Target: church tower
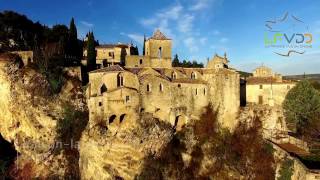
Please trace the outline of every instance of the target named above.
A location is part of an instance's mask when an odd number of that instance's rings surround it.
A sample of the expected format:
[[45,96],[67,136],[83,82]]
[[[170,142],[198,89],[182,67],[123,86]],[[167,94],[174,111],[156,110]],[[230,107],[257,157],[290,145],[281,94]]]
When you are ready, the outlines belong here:
[[144,43],[143,47],[144,47],[142,56],[136,55],[132,55],[126,56],[125,66],[128,67],[142,67],[163,68],[171,68],[172,66],[172,40],[168,38],[158,29],[154,32],[153,36],[144,41]]
[[172,40],[168,38],[158,29],[154,32],[153,36],[148,39],[145,43],[145,56],[149,57],[150,58],[150,62],[152,67],[165,67],[169,68],[172,67],[171,64],[172,52],[171,54],[172,44]]

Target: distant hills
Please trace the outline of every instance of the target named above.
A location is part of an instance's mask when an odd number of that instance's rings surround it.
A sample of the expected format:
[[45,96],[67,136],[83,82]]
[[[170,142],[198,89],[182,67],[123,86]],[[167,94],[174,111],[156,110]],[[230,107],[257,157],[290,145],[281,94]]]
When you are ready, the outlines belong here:
[[313,81],[316,81],[320,83],[320,74],[306,74],[304,75],[293,75],[283,76],[284,79],[289,80],[301,80],[305,79]]

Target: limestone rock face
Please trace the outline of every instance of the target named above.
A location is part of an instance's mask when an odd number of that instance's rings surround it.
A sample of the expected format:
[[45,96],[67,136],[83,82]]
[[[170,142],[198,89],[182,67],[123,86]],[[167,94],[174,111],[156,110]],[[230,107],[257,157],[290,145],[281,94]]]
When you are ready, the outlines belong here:
[[97,124],[91,128],[87,127],[82,136],[80,143],[80,163],[81,179],[115,179],[117,178],[133,179],[140,174],[144,164],[144,158],[151,154],[155,156],[159,155],[162,149],[171,139],[173,132],[172,126],[168,124],[153,118],[151,114],[142,114],[141,118],[135,124],[133,119],[129,119],[120,124],[105,126],[101,124]]
[[[57,95],[50,94],[49,84],[45,77],[31,68],[25,67],[21,67],[20,63],[12,62],[10,58],[0,57],[0,116],[1,120],[0,127],[0,132],[4,139],[12,143],[19,154],[15,164],[18,169],[21,168],[28,163],[32,162],[32,172],[28,172],[34,177],[46,177],[55,176],[60,177],[64,176],[67,164],[66,159],[62,152],[58,153],[54,153],[57,136],[56,127],[58,120],[63,118],[63,109],[64,99],[70,99],[72,95],[70,91]],[[79,101],[75,101],[80,109],[85,109],[85,102],[76,97]],[[72,89],[80,94],[82,93],[75,88],[68,87]]]

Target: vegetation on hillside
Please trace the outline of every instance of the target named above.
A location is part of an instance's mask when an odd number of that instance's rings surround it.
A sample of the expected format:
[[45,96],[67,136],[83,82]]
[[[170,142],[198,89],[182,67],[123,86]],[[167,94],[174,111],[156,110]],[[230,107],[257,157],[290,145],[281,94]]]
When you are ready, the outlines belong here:
[[279,175],[278,180],[291,180],[291,176],[293,175],[293,169],[294,161],[290,159],[287,158],[282,162],[281,167],[279,171]]
[[136,179],[200,179],[237,179],[241,176],[251,179],[274,179],[275,175],[273,152],[272,147],[263,140],[260,130],[261,126],[259,119],[254,120],[253,126],[250,127],[242,123],[239,124],[234,133],[230,133],[228,129],[221,128],[217,120],[217,115],[212,109],[208,107],[206,113],[204,113],[199,121],[194,121],[191,125],[187,125],[182,131],[176,133],[171,140],[162,151],[159,157],[151,154],[146,158],[144,168],[141,174],[136,177]]
[[310,138],[315,139],[320,139],[320,93],[313,87],[309,81],[304,80],[297,83],[295,87],[290,90],[287,94],[285,99],[283,103],[283,106],[287,123],[292,130],[296,131],[297,135],[302,136],[308,139]]
[[[55,56],[59,55],[67,61],[71,59],[79,60],[82,56],[82,41],[77,39],[77,31],[73,17],[70,23],[70,28],[62,24],[56,24],[50,28],[37,22],[32,21],[25,16],[12,11],[4,11],[0,13],[0,50],[4,52],[9,51],[22,50],[26,50],[45,49],[50,52],[50,54]],[[64,63],[70,63],[69,61]]]

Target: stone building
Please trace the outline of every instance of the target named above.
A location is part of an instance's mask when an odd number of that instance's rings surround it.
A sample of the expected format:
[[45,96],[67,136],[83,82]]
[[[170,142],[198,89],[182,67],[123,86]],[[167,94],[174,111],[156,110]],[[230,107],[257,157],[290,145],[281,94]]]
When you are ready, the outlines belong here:
[[162,68],[171,68],[172,66],[171,58],[172,56],[171,51],[172,43],[171,39],[169,39],[162,33],[158,30],[153,34],[153,36],[146,40],[145,45],[145,56],[134,55],[128,56],[126,58],[126,64],[125,62],[126,67],[143,67]]
[[[131,44],[125,44],[119,43],[117,44],[108,44],[100,45],[95,47],[96,51],[96,62],[99,67],[107,67],[111,65],[124,64],[126,56],[131,54],[130,53]],[[85,49],[83,53],[84,59],[86,59],[87,54],[87,50]],[[86,60],[83,60],[83,63],[86,63]]]
[[287,93],[291,88],[295,86],[295,82],[286,80],[283,80],[281,75],[273,73],[271,69],[267,67],[263,66],[259,66],[261,67],[256,68],[253,73],[253,76],[247,78],[246,81],[246,100],[248,103],[263,104],[267,104],[271,106],[276,105],[281,105],[284,100]]
[[[87,91],[88,103],[90,114],[90,125],[93,125],[99,121],[103,121],[107,124],[115,123],[120,124],[129,119],[133,120],[138,118],[140,113],[145,112],[151,113],[156,118],[171,123],[175,128],[180,128],[191,119],[198,119],[204,110],[204,107],[210,104],[219,112],[219,119],[223,125],[232,128],[236,125],[235,118],[238,112],[240,102],[239,95],[240,91],[239,86],[239,74],[233,70],[227,68],[228,62],[226,58],[216,56],[209,62],[209,66],[205,68],[192,68],[172,67],[171,62],[171,40],[167,38],[158,30],[147,40],[145,46],[145,56],[126,55],[125,66],[116,65],[89,72],[89,82]],[[210,66],[219,62],[224,62],[225,66]]]

